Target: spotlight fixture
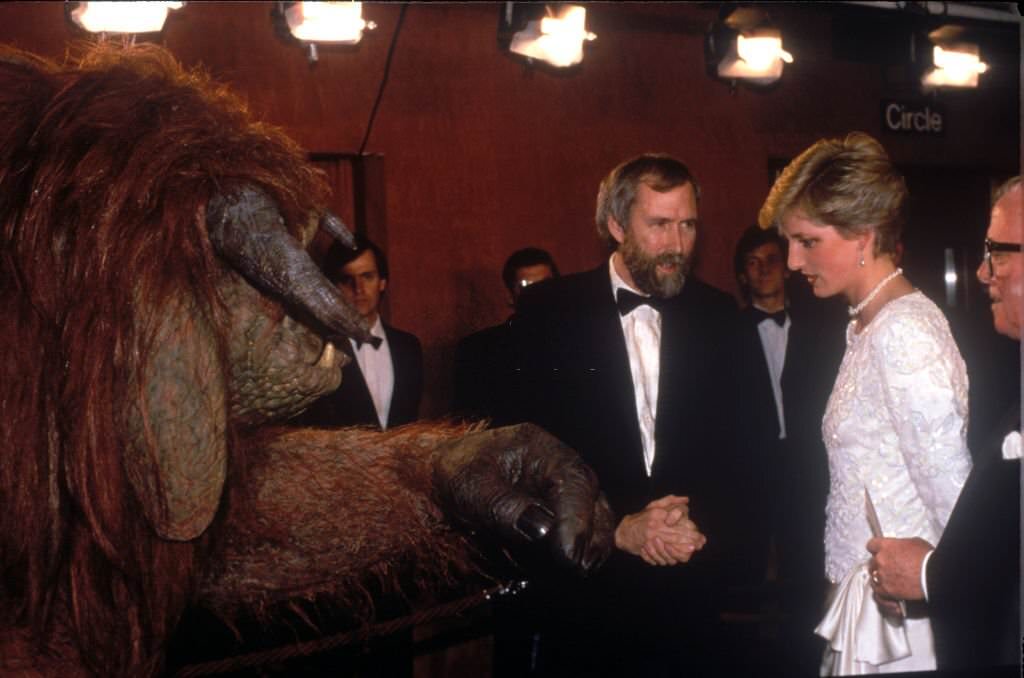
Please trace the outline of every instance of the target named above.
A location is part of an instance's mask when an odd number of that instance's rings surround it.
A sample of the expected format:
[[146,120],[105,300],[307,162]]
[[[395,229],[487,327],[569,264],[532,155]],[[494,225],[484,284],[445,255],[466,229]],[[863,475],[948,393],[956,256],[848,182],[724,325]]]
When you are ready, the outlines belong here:
[[[563,4],[535,5],[531,3],[509,3],[505,4],[502,24],[499,30],[499,40],[503,31],[515,30],[510,37],[508,47],[509,51],[532,60],[540,61],[559,68],[565,68],[581,63],[583,56],[583,42],[594,40],[597,36],[585,29],[586,9],[580,5]],[[537,8],[542,8],[544,14],[536,16]],[[518,31],[514,29],[525,23]]]
[[68,4],[68,15],[73,23],[91,33],[111,33],[126,34],[153,33],[161,31],[170,10],[183,8],[185,2],[166,2],[145,0],[136,2],[96,1],[86,1]]
[[345,1],[302,1],[280,3],[280,10],[291,35],[308,46],[310,62],[318,59],[317,44],[355,45],[361,41],[365,30],[374,30],[377,24],[363,20],[362,14],[362,3]]
[[709,72],[716,77],[733,81],[742,80],[758,85],[768,85],[777,81],[781,76],[784,64],[793,62],[793,56],[783,48],[781,31],[769,24],[766,13],[754,8],[740,8],[733,11],[712,26],[706,35],[705,55]]
[[933,59],[934,67],[928,70],[924,75],[922,81],[926,88],[937,87],[949,87],[974,88],[978,86],[979,75],[988,71],[988,65],[980,59],[978,46],[970,43],[957,43],[944,45],[933,45]]

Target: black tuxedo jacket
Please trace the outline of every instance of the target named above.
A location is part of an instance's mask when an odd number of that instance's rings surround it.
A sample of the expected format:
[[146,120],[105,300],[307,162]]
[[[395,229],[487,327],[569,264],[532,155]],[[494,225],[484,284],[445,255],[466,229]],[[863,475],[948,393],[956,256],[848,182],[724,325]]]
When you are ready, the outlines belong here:
[[1006,461],[1001,458],[1001,441],[1008,432],[1019,428],[1020,406],[1018,401],[994,433],[967,480],[943,534],[929,561],[926,573],[938,668],[944,670],[979,669],[996,666],[1021,666],[1020,607],[1020,541],[1021,519],[1020,494],[1021,473],[1020,460]]
[[827,302],[807,303],[786,309],[790,319],[781,385],[786,433],[785,441],[779,441],[779,424],[768,364],[761,341],[757,318],[751,306],[742,310],[737,360],[741,365],[742,388],[750,395],[749,418],[742,426],[749,427],[754,443],[743,452],[743,464],[749,468],[754,514],[754,524],[766,539],[768,526],[763,524],[771,514],[766,508],[773,506],[780,507],[786,515],[775,515],[777,521],[790,524],[795,536],[803,535],[806,549],[814,545],[814,550],[795,556],[808,561],[801,570],[801,577],[814,576],[816,586],[823,577],[823,540],[824,510],[829,486],[827,453],[822,440],[821,425],[825,409],[844,351],[846,318],[840,306]]
[[[745,424],[756,428],[758,439],[769,441],[777,440],[779,433],[778,419],[775,407],[775,398],[771,383],[771,376],[758,329],[758,319],[753,308],[749,306],[740,310],[740,332],[738,348],[740,353],[736,358],[745,362],[742,372],[746,386],[750,391],[750,396],[753,404],[750,410],[753,418]],[[793,352],[789,342],[795,332],[795,322],[793,322],[787,336],[787,360]],[[784,374],[789,365],[788,360],[784,365]]]
[[[342,383],[336,391],[319,399],[307,410],[293,420],[296,425],[317,427],[364,426],[380,427],[379,420],[364,377],[355,358],[350,355],[351,361],[342,368]],[[422,390],[423,373],[422,352],[419,340],[414,335],[383,324],[391,354],[395,381],[387,424],[389,428],[412,422],[417,419]]]
[[514,331],[523,388],[519,400],[523,418],[537,423],[577,450],[598,474],[604,492],[619,515],[641,511],[649,501],[671,493],[691,496],[691,513],[697,518],[713,507],[701,507],[705,476],[715,477],[725,453],[721,442],[727,442],[735,393],[729,389],[735,374],[730,365],[729,347],[735,336],[736,310],[732,298],[690,276],[680,294],[663,310],[655,458],[650,478],[646,475],[632,378],[620,318],[612,293],[607,264],[596,270],[532,285],[523,296]]
[[518,376],[516,418],[537,423],[578,451],[596,472],[602,489],[618,517],[640,511],[651,501],[669,494],[689,496],[691,517],[708,537],[708,545],[686,565],[661,568],[647,565],[638,557],[616,550],[602,569],[591,579],[559,581],[557,612],[576,612],[563,626],[624,632],[663,642],[654,651],[667,652],[682,646],[685,629],[697,634],[708,630],[715,615],[714,582],[735,534],[729,478],[736,452],[734,419],[744,400],[735,390],[735,372],[731,357],[738,318],[733,298],[689,276],[680,295],[670,300],[662,312],[659,390],[655,432],[656,454],[650,477],[646,473],[631,373],[620,317],[613,297],[607,263],[595,270],[536,283],[523,292],[513,332]]
[[[787,436],[803,442],[821,439],[821,424],[828,398],[835,380],[845,347],[844,333],[847,319],[839,306],[827,301],[811,305],[805,304],[788,308],[787,313],[790,320],[781,384]],[[757,405],[751,410],[754,417],[748,424],[756,428],[760,439],[778,439],[779,428],[769,368],[758,329],[759,319],[750,305],[740,311],[740,325],[739,360],[743,361],[744,388],[753,389],[752,396]]]
[[[804,302],[786,309],[791,321],[781,382],[787,439],[801,448],[815,447],[793,465],[797,468],[812,468],[819,484],[827,471],[827,463],[821,438],[821,425],[827,403],[845,348],[845,328],[848,320],[842,306],[830,301]],[[752,389],[752,398],[756,404],[751,408],[752,418],[747,424],[755,428],[759,439],[778,439],[779,429],[769,371],[752,307],[741,310],[741,335],[739,347],[744,387]],[[824,489],[827,493],[827,477]]]

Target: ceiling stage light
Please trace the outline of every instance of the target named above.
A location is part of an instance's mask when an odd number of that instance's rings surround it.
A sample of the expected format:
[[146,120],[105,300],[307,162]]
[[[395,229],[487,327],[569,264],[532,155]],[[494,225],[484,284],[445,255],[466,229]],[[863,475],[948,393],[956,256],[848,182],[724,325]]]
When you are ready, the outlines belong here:
[[275,20],[283,22],[291,36],[302,42],[308,49],[309,60],[315,63],[318,59],[317,44],[354,45],[360,42],[365,31],[375,29],[377,24],[362,19],[362,2],[308,1],[280,2],[274,14]]
[[[583,57],[583,42],[595,40],[596,35],[585,29],[586,8],[579,5],[544,5],[544,15],[536,20],[527,21],[525,27],[512,35],[508,49],[513,53],[560,68],[573,66],[581,62]],[[506,22],[512,23],[513,4],[524,5],[524,3],[507,3]],[[526,2],[525,6],[529,8],[530,4]]]
[[959,43],[944,46],[940,45],[935,45],[932,50],[934,67],[928,70],[923,77],[923,84],[927,87],[948,87],[977,88],[980,75],[988,70],[988,65],[980,59],[978,46],[970,43]]
[[357,44],[362,38],[364,30],[373,30],[376,26],[373,22],[366,22],[362,16],[362,2],[303,1],[286,4],[284,13],[289,30],[294,37],[304,42],[314,43],[347,44]]
[[743,80],[758,85],[770,85],[781,78],[784,64],[793,63],[793,56],[783,48],[781,31],[769,24],[767,15],[757,7],[742,7],[730,11],[711,26],[706,36],[705,50],[708,72],[721,79],[733,81]]
[[98,1],[80,2],[69,10],[69,16],[75,24],[92,33],[116,33],[125,34],[152,33],[161,31],[170,9],[180,9],[186,3],[180,2],[142,1],[132,2]]
[[782,47],[781,32],[777,29],[756,29],[747,34],[741,33],[737,35],[717,67],[719,77],[730,79],[746,79],[761,84],[769,84],[781,78],[784,63],[793,63],[793,56]]

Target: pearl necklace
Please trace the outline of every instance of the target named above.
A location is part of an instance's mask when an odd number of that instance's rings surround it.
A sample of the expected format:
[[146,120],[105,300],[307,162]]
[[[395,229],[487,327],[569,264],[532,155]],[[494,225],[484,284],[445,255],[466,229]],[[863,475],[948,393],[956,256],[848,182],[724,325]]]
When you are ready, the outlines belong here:
[[887,284],[895,278],[903,273],[902,268],[897,268],[880,281],[868,294],[863,300],[856,305],[848,308],[848,313],[851,318],[859,315],[878,294]]

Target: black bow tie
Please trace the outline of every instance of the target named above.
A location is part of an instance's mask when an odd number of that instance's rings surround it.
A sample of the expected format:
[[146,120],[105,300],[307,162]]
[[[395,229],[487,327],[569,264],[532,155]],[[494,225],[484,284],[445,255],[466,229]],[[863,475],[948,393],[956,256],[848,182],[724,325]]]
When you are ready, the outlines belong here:
[[[376,351],[379,348],[383,340],[380,336],[372,335],[368,341]],[[357,348],[362,348],[363,344],[368,343],[356,339],[356,344]]]
[[616,298],[617,306],[621,316],[625,316],[639,306],[646,305],[662,313],[664,300],[652,297],[639,295],[624,288],[618,288]]
[[751,306],[751,310],[755,320],[755,324],[759,324],[766,319],[772,319],[778,326],[782,327],[785,325],[786,317],[786,312],[784,309],[773,313],[770,313],[756,307]]

